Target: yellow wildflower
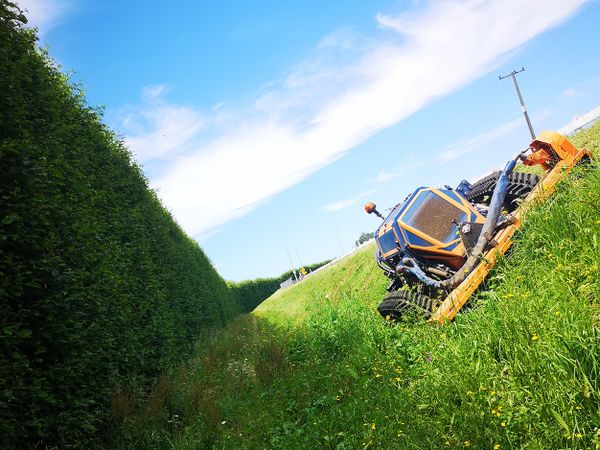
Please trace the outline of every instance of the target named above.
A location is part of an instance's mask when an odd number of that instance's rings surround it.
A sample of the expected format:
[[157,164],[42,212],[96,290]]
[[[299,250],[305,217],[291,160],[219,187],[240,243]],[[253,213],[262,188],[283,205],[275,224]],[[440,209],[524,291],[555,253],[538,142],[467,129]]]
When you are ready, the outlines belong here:
[[501,444],[495,444],[493,448],[493,450],[499,450],[501,446],[499,445]]
[[471,444],[472,443],[468,440],[464,441],[463,443],[465,447],[469,447]]
[[506,427],[506,421],[505,423],[504,421],[500,423],[501,427]]
[[371,425],[371,430],[375,430],[376,429],[376,425],[377,424],[373,423]]
[[539,338],[539,336],[538,335],[534,333],[531,337],[532,342],[533,341],[537,341]]
[[575,436],[576,438],[581,439],[583,437],[582,433],[577,433]]

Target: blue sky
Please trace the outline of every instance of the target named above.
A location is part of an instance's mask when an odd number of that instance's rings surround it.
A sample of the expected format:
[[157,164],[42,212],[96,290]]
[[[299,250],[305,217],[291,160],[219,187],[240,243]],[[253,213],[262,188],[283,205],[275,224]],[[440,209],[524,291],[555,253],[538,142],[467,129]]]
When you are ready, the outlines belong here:
[[381,1],[321,2],[312,1],[262,2],[155,2],[69,0],[20,0],[53,58],[85,85],[89,104],[105,107],[105,122],[123,137],[163,201],[186,232],[197,239],[223,277],[234,280],[272,276],[289,269],[288,251],[295,267],[338,256],[351,248],[359,233],[377,228],[377,219],[362,212],[362,204],[371,199],[384,211],[420,185],[455,185],[463,178],[472,179],[498,166],[529,143],[529,136],[511,81],[497,78],[525,65],[518,78],[536,131],[558,128],[600,104],[600,36],[597,31],[600,15],[598,0]]

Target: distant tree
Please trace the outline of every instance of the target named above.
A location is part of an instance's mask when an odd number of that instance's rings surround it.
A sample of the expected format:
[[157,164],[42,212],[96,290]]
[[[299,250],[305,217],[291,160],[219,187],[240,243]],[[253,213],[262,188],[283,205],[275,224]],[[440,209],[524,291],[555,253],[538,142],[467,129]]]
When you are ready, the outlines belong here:
[[375,237],[373,232],[362,232],[358,239],[355,243],[356,248],[357,247]]

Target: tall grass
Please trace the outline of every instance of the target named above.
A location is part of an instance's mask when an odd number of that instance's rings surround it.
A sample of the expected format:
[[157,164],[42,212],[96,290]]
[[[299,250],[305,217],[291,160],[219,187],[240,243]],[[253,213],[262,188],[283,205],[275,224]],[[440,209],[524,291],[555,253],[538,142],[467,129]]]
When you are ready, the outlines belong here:
[[[118,413],[120,434],[114,436],[116,444],[124,448],[401,448],[600,448],[600,357],[598,285],[600,258],[600,174],[597,161],[563,181],[550,201],[531,212],[509,255],[503,259],[473,299],[474,307],[460,313],[454,322],[439,327],[410,318],[393,326],[385,323],[374,310],[384,292],[385,281],[372,260],[372,247],[267,300],[253,315],[244,316],[213,337],[211,345],[197,350],[195,359],[161,378],[147,403],[130,409],[126,400]],[[600,125],[577,136],[576,144],[600,149]]]

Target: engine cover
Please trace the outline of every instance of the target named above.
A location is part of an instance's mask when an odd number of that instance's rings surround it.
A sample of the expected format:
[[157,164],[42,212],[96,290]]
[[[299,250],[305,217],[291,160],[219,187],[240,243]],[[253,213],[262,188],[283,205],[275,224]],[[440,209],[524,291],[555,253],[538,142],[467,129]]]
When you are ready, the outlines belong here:
[[466,257],[466,250],[459,231],[459,224],[471,224],[471,230],[479,230],[485,219],[459,192],[453,190],[422,187],[414,192],[404,203],[395,207],[377,231],[376,238],[380,253],[385,260],[389,260],[401,254],[411,255],[422,261],[426,260],[432,263],[441,263],[455,270],[461,267]]

